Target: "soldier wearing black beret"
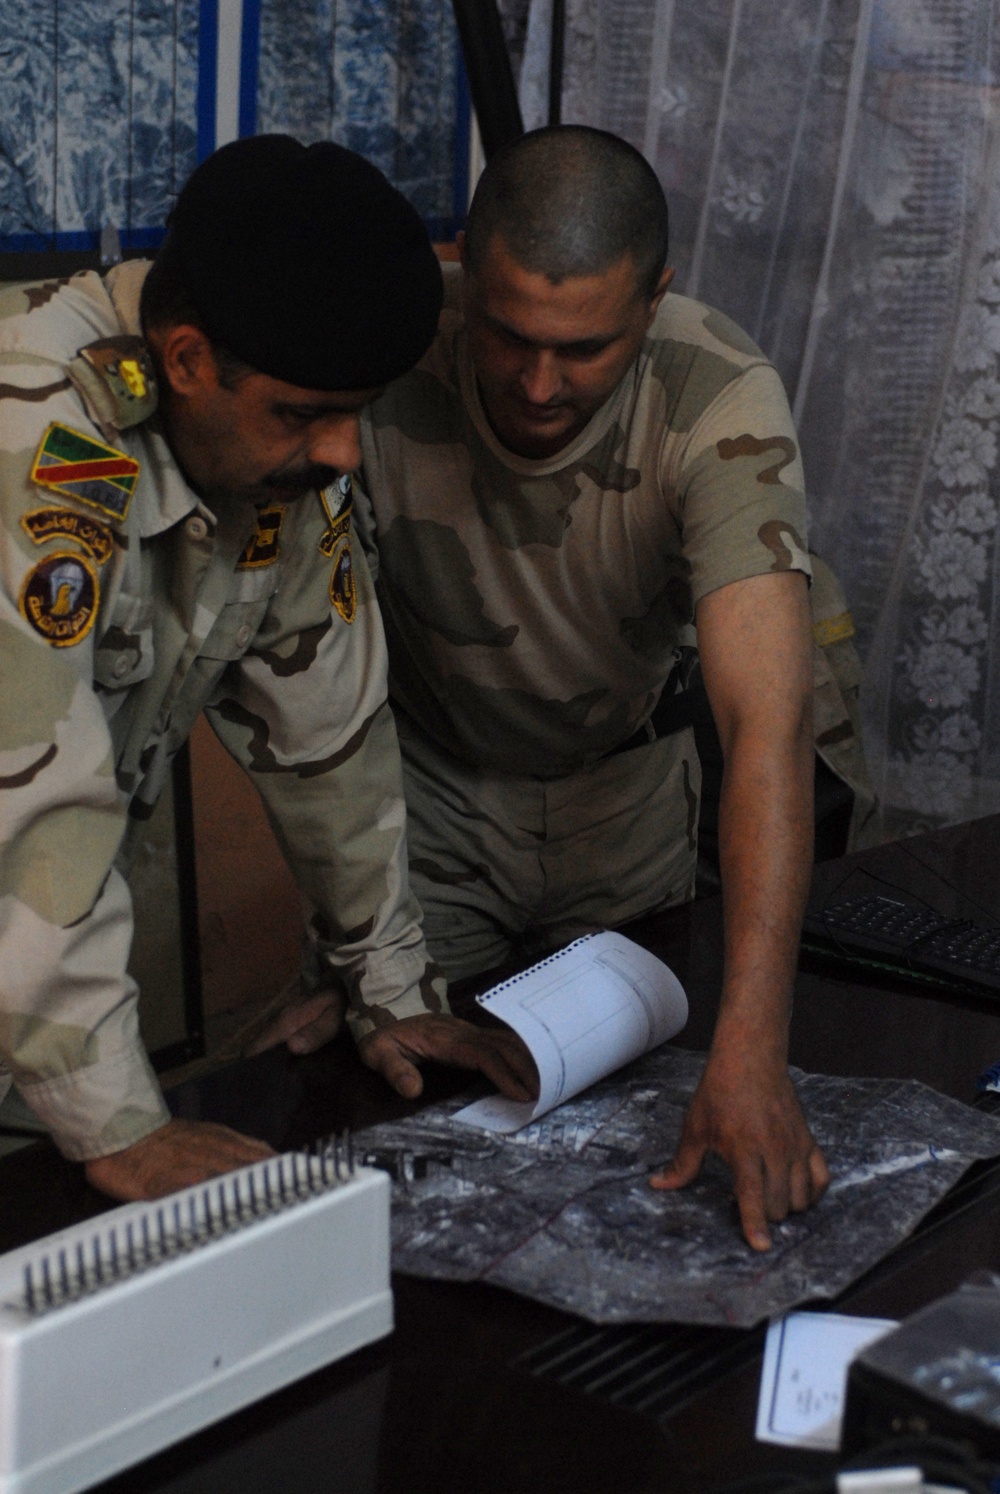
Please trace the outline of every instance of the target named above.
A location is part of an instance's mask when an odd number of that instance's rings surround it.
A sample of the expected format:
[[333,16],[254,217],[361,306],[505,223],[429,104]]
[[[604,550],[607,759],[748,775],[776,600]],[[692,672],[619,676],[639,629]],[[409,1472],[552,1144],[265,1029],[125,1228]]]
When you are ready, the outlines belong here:
[[265,1146],[219,1126],[171,1119],[137,1034],[135,984],[126,972],[132,928],[128,866],[174,757],[201,711],[259,789],[302,890],[314,908],[314,953],[328,984],[297,1005],[275,1035],[301,1053],[333,1035],[345,1011],[364,1060],[406,1096],[420,1091],[416,1062],[429,1055],[484,1070],[509,1094],[523,1099],[531,1082],[516,1044],[461,1024],[447,1013],[443,981],[428,960],[408,883],[398,749],[386,696],[385,647],[370,578],[351,534],[351,472],[359,462],[358,413],[375,392],[418,360],[435,334],[442,278],[418,215],[371,164],[343,148],[266,135],[227,146],[202,164],[181,192],[157,260],[8,290],[0,298],[0,346],[6,391],[0,417],[0,648],[4,661],[4,711],[0,734],[0,868],[5,896],[0,928],[0,1100],[12,1085],[95,1185],[118,1198],[154,1197],[262,1156]]

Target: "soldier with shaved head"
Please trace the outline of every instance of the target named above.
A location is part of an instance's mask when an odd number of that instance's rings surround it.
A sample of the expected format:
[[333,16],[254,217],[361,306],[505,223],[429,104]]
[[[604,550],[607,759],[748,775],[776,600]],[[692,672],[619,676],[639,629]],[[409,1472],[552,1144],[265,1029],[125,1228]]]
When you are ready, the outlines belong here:
[[666,203],[654,172],[630,145],[601,131],[569,126],[530,133],[491,160],[476,190],[458,266],[446,266],[445,304],[434,345],[417,367],[376,399],[362,417],[363,472],[390,656],[390,691],[402,747],[413,884],[424,909],[429,949],[451,977],[466,976],[693,896],[701,770],[685,702],[695,646],[725,755],[720,834],[726,932],[725,979],[714,1043],[674,1161],[653,1182],[671,1188],[692,1180],[710,1148],[729,1163],[749,1244],[767,1249],[769,1224],[816,1201],[827,1184],[827,1166],[805,1123],[786,1070],[790,992],[811,862],[814,692],[825,717],[816,729],[830,747],[855,739],[856,722],[836,689],[815,691],[803,474],[787,401],[775,371],[743,331],[714,309],[669,292]]
[[[258,787],[300,885],[314,907],[315,952],[327,978],[348,995],[350,1022],[365,1061],[407,1096],[421,1089],[416,1065],[426,1053],[483,1070],[520,1099],[532,1080],[518,1046],[448,1016],[441,973],[429,962],[408,881],[398,751],[386,694],[384,641],[367,568],[353,540],[351,470],[359,463],[358,414],[383,385],[409,369],[432,341],[441,301],[440,275],[419,217],[373,166],[340,147],[268,136],[227,146],[201,166],[181,193],[157,261],[9,289],[0,299],[0,1096],[14,1083],[67,1156],[85,1163],[90,1181],[117,1198],[153,1197],[265,1155],[263,1144],[218,1126],[171,1119],[138,1037],[135,986],[126,971],[132,930],[128,865],[177,752],[201,710]],[[343,1004],[316,996],[283,1032],[303,1052],[335,1031]]]

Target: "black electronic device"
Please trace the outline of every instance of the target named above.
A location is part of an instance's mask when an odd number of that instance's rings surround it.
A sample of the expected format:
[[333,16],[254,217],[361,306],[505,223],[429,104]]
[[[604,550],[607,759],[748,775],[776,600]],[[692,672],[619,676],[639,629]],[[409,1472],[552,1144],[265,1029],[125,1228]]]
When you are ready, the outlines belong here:
[[1000,998],[1000,930],[963,919],[950,918],[902,896],[859,895],[830,899],[821,906],[811,906],[803,923],[802,950],[872,970],[880,970],[939,988],[975,990],[981,994]]
[[989,1463],[1000,1466],[1000,1276],[980,1271],[955,1292],[930,1304],[860,1353],[849,1368],[841,1453],[852,1456],[894,1438],[946,1438]]

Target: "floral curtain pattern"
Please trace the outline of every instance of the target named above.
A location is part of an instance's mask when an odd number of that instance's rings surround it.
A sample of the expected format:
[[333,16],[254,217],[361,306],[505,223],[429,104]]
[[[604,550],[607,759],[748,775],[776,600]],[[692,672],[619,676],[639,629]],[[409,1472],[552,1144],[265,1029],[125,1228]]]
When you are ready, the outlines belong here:
[[131,0],[0,0],[0,247],[8,250],[92,247],[102,226],[113,223],[127,246],[155,241],[181,183],[196,164],[196,113],[198,0],[173,0],[160,4]]
[[[113,224],[126,248],[155,247],[178,190],[197,162],[204,79],[199,77],[204,0],[0,0],[0,251],[95,248],[101,228]],[[260,23],[256,75],[257,131],[286,131],[307,142],[332,138],[368,156],[409,197],[435,236],[451,237],[465,207],[467,145],[458,126],[458,40],[449,0],[243,0]]]
[[456,127],[458,41],[450,0],[268,0],[262,0],[257,132],[287,132],[306,143],[330,138],[361,153],[378,166],[422,214],[433,237],[452,238],[464,212],[465,201],[456,202],[456,190],[464,191],[464,164],[455,160],[462,147]]
[[[670,204],[677,289],[720,307],[744,326],[776,363],[794,405],[809,480],[812,542],[838,572],[851,601],[867,677],[863,703],[869,756],[893,835],[1000,810],[1000,596],[996,531],[1000,495],[1000,0],[568,0],[563,119],[613,129],[644,151],[662,179]],[[519,47],[521,105],[528,127],[546,122],[550,0],[502,0],[509,36]]]

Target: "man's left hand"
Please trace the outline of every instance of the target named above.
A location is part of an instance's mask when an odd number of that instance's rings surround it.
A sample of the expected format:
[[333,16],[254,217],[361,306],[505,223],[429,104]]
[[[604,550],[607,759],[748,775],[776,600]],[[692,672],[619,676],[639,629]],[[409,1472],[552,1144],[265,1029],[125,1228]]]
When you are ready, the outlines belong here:
[[538,1076],[533,1060],[521,1039],[508,1029],[481,1028],[451,1015],[426,1014],[402,1019],[368,1034],[359,1042],[359,1052],[363,1062],[378,1073],[405,1099],[416,1099],[424,1087],[418,1066],[429,1060],[456,1067],[478,1070],[491,1080],[505,1097],[520,1102],[533,1101],[538,1095]]
[[335,1037],[342,1027],[347,1001],[340,993],[327,991],[302,1000],[291,1000],[275,1015],[269,1016],[261,1030],[252,1029],[241,1052],[243,1058],[254,1057],[283,1042],[293,1054],[302,1055],[312,1053]]
[[655,1189],[683,1188],[698,1175],[707,1151],[718,1153],[729,1167],[744,1234],[751,1248],[764,1252],[772,1246],[768,1222],[775,1223],[818,1202],[829,1184],[829,1171],[822,1153],[810,1132],[786,1068],[779,1065],[762,1069],[759,1063],[733,1064],[712,1054],[685,1117],[680,1142],[672,1162],[649,1180]]

